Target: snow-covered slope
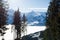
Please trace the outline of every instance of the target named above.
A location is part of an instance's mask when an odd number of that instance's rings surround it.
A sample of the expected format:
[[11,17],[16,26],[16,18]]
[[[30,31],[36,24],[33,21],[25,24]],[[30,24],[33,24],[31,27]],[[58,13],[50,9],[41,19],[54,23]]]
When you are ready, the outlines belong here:
[[46,29],[46,27],[44,26],[27,26],[27,35],[33,33],[40,31],[42,31]]

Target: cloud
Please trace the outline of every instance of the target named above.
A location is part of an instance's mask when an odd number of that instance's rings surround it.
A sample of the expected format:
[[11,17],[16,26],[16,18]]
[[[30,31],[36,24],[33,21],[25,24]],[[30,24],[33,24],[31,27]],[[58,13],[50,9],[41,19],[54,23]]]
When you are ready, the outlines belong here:
[[[39,6],[38,3],[34,5],[36,6],[31,5],[35,2],[33,2],[33,3],[29,5],[28,1],[29,2],[30,1],[31,2],[33,0],[26,1],[28,0],[7,0],[9,5],[9,9],[12,9],[17,10],[19,8],[21,12],[25,12],[23,13],[27,12],[31,12],[33,9],[33,11],[37,11],[41,12],[39,11],[46,12],[47,11],[47,7],[43,8],[45,7],[39,7],[42,6],[42,5]],[[27,3],[28,3],[28,4],[27,5]]]
[[[46,12],[47,11],[47,7],[45,8],[40,8],[42,7],[38,8],[37,9],[36,5],[34,6],[32,5],[33,3],[29,5],[27,5],[25,0],[7,0],[9,5],[9,9],[12,9],[17,10],[19,8],[21,12],[25,13],[26,12],[31,12],[32,10],[35,11],[41,12],[39,11]],[[41,6],[42,6],[42,5],[41,4]],[[31,6],[31,7],[30,8],[30,6]],[[39,7],[39,6],[38,5],[38,7]]]
[[35,22],[31,22],[30,24],[27,25],[32,25],[40,23],[37,21],[33,21]]
[[47,10],[47,8],[20,8],[20,11],[25,13],[26,12],[36,11],[37,12],[46,12]]

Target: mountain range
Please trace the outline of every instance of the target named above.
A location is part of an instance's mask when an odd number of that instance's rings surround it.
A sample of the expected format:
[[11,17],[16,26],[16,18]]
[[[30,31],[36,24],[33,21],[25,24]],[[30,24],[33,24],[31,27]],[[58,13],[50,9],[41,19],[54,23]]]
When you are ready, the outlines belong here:
[[[32,12],[25,13],[26,17],[27,21],[27,25],[36,26],[45,26],[46,20],[46,12],[42,12],[30,11]],[[14,10],[10,9],[9,11],[8,9],[8,13],[9,17],[8,15],[8,22],[7,20],[8,24],[11,24],[13,22],[13,18]],[[22,16],[24,13],[21,13],[21,17]]]
[[33,12],[29,12],[26,16],[26,17],[28,21],[27,20],[28,25],[37,26],[45,26],[46,18],[46,12],[39,12],[31,11]]

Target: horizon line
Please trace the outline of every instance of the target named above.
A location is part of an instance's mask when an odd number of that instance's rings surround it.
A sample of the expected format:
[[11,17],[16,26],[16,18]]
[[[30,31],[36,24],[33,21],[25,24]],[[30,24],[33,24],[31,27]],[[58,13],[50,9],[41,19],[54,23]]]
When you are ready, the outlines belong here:
[[[27,13],[32,11],[41,12],[47,12],[47,9],[49,8],[19,8],[19,11],[23,13]],[[18,8],[14,9],[10,8],[8,8],[14,10],[14,11],[18,10]]]

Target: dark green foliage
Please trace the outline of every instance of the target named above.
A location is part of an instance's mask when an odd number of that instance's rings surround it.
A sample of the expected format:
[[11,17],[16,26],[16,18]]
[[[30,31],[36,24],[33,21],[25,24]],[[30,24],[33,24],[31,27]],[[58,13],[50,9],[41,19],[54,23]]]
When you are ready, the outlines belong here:
[[27,20],[25,14],[23,14],[23,22],[25,23]]
[[[13,23],[15,26],[16,31],[17,29],[17,39],[16,40],[20,39],[21,40],[20,37],[21,39],[21,34],[22,32],[24,36],[25,35],[25,31],[26,23],[26,18],[24,13],[23,17],[21,17],[21,15],[19,11],[19,8],[18,10],[14,12],[14,16]],[[22,18],[22,19],[21,20],[21,18]]]
[[45,31],[44,36],[44,40],[60,40],[60,33],[59,35],[60,31],[60,0],[51,0],[50,5],[48,8],[47,15],[48,15],[46,19],[47,21],[46,20],[46,25],[47,29]]
[[17,39],[21,38],[21,18],[20,13],[18,8],[17,12],[16,10],[14,14],[13,24],[15,25],[15,29],[17,30]]
[[6,6],[5,3],[2,1],[4,0],[0,0],[0,29],[1,27],[2,26],[7,24],[6,19],[7,21],[7,9],[6,11],[7,6],[6,8],[7,4]]
[[28,36],[24,36],[23,35],[22,40],[38,40],[38,38],[36,37],[32,38],[32,36],[26,35]]
[[51,33],[49,30],[50,29],[46,29],[44,32],[44,35],[43,40],[52,40]]
[[39,38],[43,38],[44,36],[44,31],[40,31],[40,33]]

